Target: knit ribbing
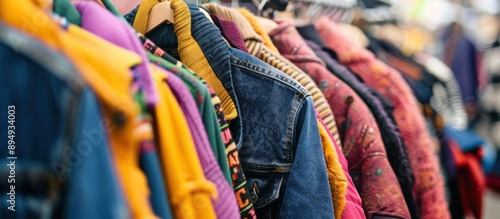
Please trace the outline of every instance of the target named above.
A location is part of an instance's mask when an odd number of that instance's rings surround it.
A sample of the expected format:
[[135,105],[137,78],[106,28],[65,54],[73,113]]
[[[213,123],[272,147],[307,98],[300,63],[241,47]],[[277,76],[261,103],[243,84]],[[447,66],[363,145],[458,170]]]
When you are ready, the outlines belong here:
[[[204,130],[203,123],[199,111],[196,106],[194,99],[189,91],[185,86],[181,80],[174,75],[170,74],[167,81],[169,86],[174,94],[176,96],[180,106],[186,116],[186,120],[192,133],[198,155],[204,172],[207,179],[214,183],[217,189],[218,199],[212,201],[215,210],[218,218],[234,218],[236,215],[234,210],[238,209],[235,197],[230,186],[226,181],[211,149],[206,132]],[[233,211],[230,210],[232,207]]]
[[134,19],[133,26],[135,30],[142,34],[145,34],[147,29],[147,25],[149,14],[149,13],[153,7],[154,6],[160,1],[156,0],[145,0],[139,5],[138,10],[136,15],[136,19]]
[[[227,68],[225,72],[229,72],[229,65],[228,58],[224,59],[221,56],[217,61],[216,50],[223,48],[227,48],[227,44],[222,39],[220,32],[214,32],[212,27],[210,28],[206,26],[196,28],[195,26],[201,23],[196,20],[207,19],[201,12],[191,17],[191,14],[187,4],[181,0],[173,0],[171,6],[174,10],[175,13],[174,18],[176,20],[174,27],[177,37],[179,46],[179,53],[184,64],[193,70],[213,87],[221,101],[227,120],[234,120],[238,115],[236,107],[233,101],[235,97],[231,97],[221,81],[222,81],[214,71],[213,66],[225,66],[222,62],[226,62]],[[196,35],[206,36],[206,38],[214,38],[219,37],[219,40],[205,43],[200,42],[200,44],[193,38]],[[209,57],[216,58],[215,62],[209,62],[200,45],[208,46],[211,48],[212,56],[207,56]],[[217,43],[222,43],[226,45],[216,46]],[[227,55],[227,53],[218,53],[222,56],[223,54]],[[217,34],[219,36],[213,36]]]

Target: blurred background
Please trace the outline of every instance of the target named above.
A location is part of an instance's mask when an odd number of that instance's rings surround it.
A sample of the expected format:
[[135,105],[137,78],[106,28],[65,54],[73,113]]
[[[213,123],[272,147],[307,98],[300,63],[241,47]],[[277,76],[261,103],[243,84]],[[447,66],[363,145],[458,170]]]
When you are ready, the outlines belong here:
[[[321,0],[294,1],[280,0],[276,2],[288,5],[285,11],[273,11],[270,17],[296,17],[301,12],[309,13],[314,10],[319,11],[323,14],[332,13],[332,19],[336,19],[341,22],[352,23],[359,27],[364,27],[369,28],[375,33],[379,33],[381,37],[401,46],[402,51],[408,55],[422,51],[440,57],[446,62],[450,45],[446,45],[452,40],[446,38],[454,35],[449,33],[460,32],[459,36],[467,40],[477,56],[473,56],[476,70],[471,94],[462,92],[469,122],[468,126],[478,134],[485,139],[491,150],[484,152],[494,160],[500,145],[500,21],[500,0],[467,0],[463,1],[437,0],[391,0],[369,1]],[[490,187],[484,199],[484,217],[489,219],[500,218],[500,193],[493,192]],[[245,7],[256,13],[263,13],[256,8],[263,1],[257,0],[217,0],[219,3],[236,7]],[[116,7],[124,14],[130,11],[139,4],[142,0],[112,0]],[[489,171],[500,171],[497,160]],[[341,14],[330,12],[343,8]],[[460,69],[465,66],[455,66]],[[343,5],[348,5],[348,7],[339,7]],[[469,80],[461,78],[457,80]]]
[[[267,18],[294,17],[301,13],[310,13],[315,10],[324,15],[328,14],[339,22],[352,23],[361,28],[367,28],[380,37],[400,46],[401,50],[408,55],[418,52],[424,52],[439,57],[453,69],[464,70],[469,67],[474,69],[473,73],[469,72],[465,75],[455,71],[455,75],[462,89],[463,100],[466,107],[469,128],[482,137],[488,147],[482,152],[488,164],[484,166],[488,176],[500,176],[500,163],[496,156],[500,147],[500,0],[390,0],[368,1],[324,0],[291,1],[285,0],[276,0],[277,4],[284,4],[287,8],[283,10],[273,10],[267,14]],[[498,177],[488,178],[489,187],[484,198],[484,218],[491,219],[500,218],[500,194]],[[459,44],[453,44],[456,39],[465,40],[474,55],[466,57],[467,63],[453,63],[452,58],[448,53],[459,48]],[[216,0],[216,2],[234,7],[245,7],[257,14],[266,13],[256,7],[262,0]],[[122,14],[129,12],[142,2],[140,0],[111,0]],[[461,86],[473,86],[465,89]]]

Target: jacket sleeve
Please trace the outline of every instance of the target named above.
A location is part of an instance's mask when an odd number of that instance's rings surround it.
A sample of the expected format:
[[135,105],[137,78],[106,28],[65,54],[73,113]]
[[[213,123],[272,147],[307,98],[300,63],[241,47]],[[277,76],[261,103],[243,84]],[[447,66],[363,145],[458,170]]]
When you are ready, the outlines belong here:
[[[80,118],[75,129],[74,137],[72,146],[67,155],[75,160],[67,166],[64,166],[70,174],[68,178],[68,188],[65,206],[66,206],[64,218],[105,218],[116,219],[130,216],[129,211],[120,187],[112,162],[109,147],[106,130],[102,124],[101,113],[94,95],[89,92],[85,92],[81,100],[76,118]],[[90,211],[87,209],[94,209]]]
[[326,171],[325,161],[320,136],[313,105],[312,98],[309,96],[303,100],[295,118],[294,142],[295,148],[292,148],[294,159],[291,171],[285,189],[280,218],[307,218],[313,216],[316,218],[334,218],[334,214],[332,198]]

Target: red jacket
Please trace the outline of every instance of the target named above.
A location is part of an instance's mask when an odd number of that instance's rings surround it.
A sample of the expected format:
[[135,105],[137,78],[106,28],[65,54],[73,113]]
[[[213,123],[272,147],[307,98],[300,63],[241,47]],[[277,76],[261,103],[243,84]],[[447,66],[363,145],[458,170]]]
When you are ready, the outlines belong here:
[[415,98],[412,92],[400,74],[400,73],[376,59],[374,55],[366,49],[355,46],[342,34],[337,25],[324,17],[318,21],[315,25],[326,45],[337,53],[339,61],[348,67],[368,84],[378,91],[393,103],[395,107],[394,112],[395,119],[402,135],[405,143],[415,177],[414,193],[421,216],[421,218],[430,219],[434,218],[443,219],[451,218],[445,196],[443,179],[440,173],[438,160],[433,150],[431,137],[426,128],[423,117],[421,115]]
[[[359,218],[365,215],[369,218],[376,216],[387,216],[397,218],[411,218],[402,192],[395,174],[387,158],[385,149],[378,126],[369,108],[353,89],[329,71],[323,62],[319,59],[293,26],[291,22],[281,22],[278,27],[270,33],[274,43],[282,55],[300,68],[310,76],[324,94],[334,114],[343,145],[343,156],[338,156],[348,180],[347,203],[341,218]],[[363,209],[360,208],[361,200],[361,195]],[[342,155],[340,149],[338,153]]]

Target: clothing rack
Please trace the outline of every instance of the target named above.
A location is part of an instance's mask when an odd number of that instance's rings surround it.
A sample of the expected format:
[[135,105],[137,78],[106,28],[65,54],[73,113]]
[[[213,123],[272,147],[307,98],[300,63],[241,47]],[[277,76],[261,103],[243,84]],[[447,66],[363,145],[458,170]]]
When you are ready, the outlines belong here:
[[[490,135],[480,135],[473,130],[486,111],[498,123],[497,109],[481,106],[485,101],[494,102],[494,95],[482,95],[495,88],[496,80],[489,80],[482,61],[483,54],[493,61],[496,53],[483,52],[461,28],[449,28],[439,40],[445,44],[447,60],[423,50],[424,46],[407,45],[416,35],[409,28],[387,20],[398,20],[391,10],[386,11],[390,18],[355,20],[359,27],[335,17],[348,11],[386,10],[393,1],[381,1],[377,4],[347,0],[299,1],[315,7],[302,17],[284,18],[289,1],[255,1],[260,11],[273,10],[266,19],[238,6],[243,2],[208,2],[144,0],[130,11],[119,11],[110,0],[73,1],[55,0],[49,4],[36,0],[0,1],[0,112],[6,120],[1,120],[0,133],[6,134],[6,147],[0,150],[0,158],[5,164],[0,170],[0,185],[6,201],[0,211],[0,218],[69,218],[74,219],[169,218],[220,218],[224,219],[287,218],[389,218],[408,219],[485,218],[483,198],[487,190],[500,191],[500,167]],[[387,29],[401,35],[400,41],[390,38]]]

